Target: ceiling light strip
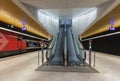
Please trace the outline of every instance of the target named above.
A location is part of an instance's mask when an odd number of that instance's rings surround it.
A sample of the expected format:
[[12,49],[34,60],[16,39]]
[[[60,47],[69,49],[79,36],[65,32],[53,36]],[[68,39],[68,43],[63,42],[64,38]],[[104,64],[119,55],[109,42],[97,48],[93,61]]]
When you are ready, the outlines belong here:
[[85,41],[89,40],[94,39],[105,37],[113,35],[120,34],[120,30],[119,32],[112,33],[104,35],[94,37],[86,39],[81,40],[81,41]]
[[8,29],[1,27],[0,28],[2,30],[3,30],[15,33],[19,34],[33,38],[43,40],[48,41],[48,40],[34,36],[26,34],[19,32]]

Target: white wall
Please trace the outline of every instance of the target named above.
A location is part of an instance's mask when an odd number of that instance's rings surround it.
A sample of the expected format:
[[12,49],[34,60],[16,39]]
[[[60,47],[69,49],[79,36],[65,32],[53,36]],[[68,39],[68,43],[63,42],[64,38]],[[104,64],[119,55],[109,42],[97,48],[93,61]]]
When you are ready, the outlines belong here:
[[107,2],[93,8],[91,8],[85,11],[81,14],[71,19],[74,21],[72,21],[73,25],[72,24],[73,27],[72,28],[74,33],[78,38],[78,35],[82,34],[85,30],[94,20],[99,18],[100,16],[104,14],[104,12],[108,10],[109,8],[110,6],[111,8],[112,3],[113,5],[114,0],[111,0]]
[[72,27],[73,31],[76,36],[77,38],[79,34],[80,36],[81,32],[82,34],[84,30],[96,19],[97,15],[97,8],[91,8],[85,11],[81,14],[77,16],[72,18]]
[[58,32],[59,24],[59,19],[58,18],[53,16],[49,14],[43,10],[39,9],[37,12],[38,16],[38,19],[40,22],[45,28],[46,29],[47,29],[49,33],[51,33],[55,38]]

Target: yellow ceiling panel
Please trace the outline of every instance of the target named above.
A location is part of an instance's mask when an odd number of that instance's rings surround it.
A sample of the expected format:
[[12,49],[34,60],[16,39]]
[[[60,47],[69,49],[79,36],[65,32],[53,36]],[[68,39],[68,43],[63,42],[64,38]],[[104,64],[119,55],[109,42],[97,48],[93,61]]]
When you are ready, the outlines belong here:
[[27,31],[28,31],[35,34],[43,37],[48,38],[51,36],[47,31],[38,24],[24,12],[18,7],[10,0],[0,0],[0,21],[2,21],[10,24],[15,26],[19,28],[22,28],[23,27],[22,22],[24,20],[25,20],[27,24],[26,23]]
[[120,4],[116,7],[110,12],[97,22],[93,25],[81,35],[81,38],[89,37],[90,36],[100,33],[107,31],[108,31],[111,25],[110,24],[110,20],[113,19],[115,20],[114,28],[115,26],[115,28],[120,27]]

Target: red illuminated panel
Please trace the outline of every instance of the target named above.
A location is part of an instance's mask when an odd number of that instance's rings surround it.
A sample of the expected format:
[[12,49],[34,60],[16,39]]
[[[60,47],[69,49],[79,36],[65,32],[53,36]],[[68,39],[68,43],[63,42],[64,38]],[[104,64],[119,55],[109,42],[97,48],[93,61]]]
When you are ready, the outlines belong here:
[[26,49],[26,45],[25,41],[21,40],[18,40],[17,35],[13,33],[5,31],[0,30],[0,37],[1,35],[0,44],[0,51],[4,52],[7,51],[17,50]]

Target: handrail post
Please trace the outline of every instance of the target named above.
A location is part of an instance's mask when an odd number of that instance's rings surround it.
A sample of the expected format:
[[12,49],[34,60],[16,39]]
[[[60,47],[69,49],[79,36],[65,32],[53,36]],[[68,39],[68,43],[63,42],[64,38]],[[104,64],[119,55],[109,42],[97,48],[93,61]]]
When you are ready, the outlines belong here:
[[42,65],[44,62],[44,48],[42,46]]
[[95,59],[96,61],[95,51],[94,53],[94,68],[95,66]]
[[38,67],[39,65],[39,53],[40,51],[38,49]]
[[85,64],[86,56],[86,52],[83,48],[84,52],[84,66]]
[[92,40],[89,40],[89,66],[91,66],[91,61],[92,59],[91,58],[92,46],[91,47],[92,43]]

